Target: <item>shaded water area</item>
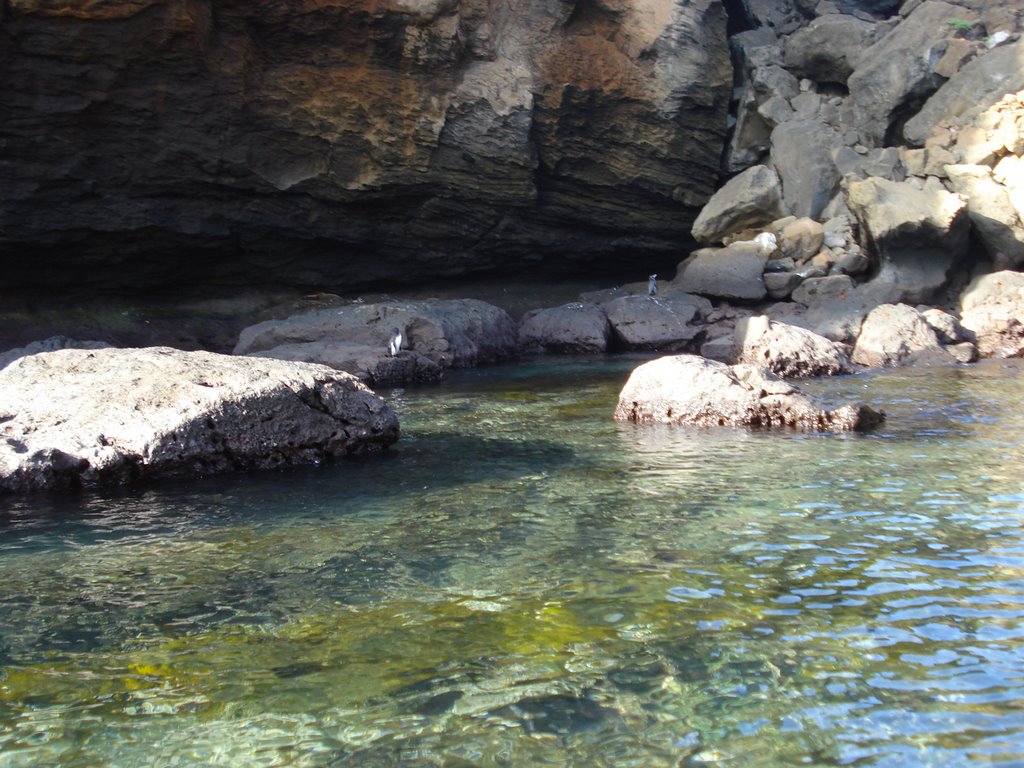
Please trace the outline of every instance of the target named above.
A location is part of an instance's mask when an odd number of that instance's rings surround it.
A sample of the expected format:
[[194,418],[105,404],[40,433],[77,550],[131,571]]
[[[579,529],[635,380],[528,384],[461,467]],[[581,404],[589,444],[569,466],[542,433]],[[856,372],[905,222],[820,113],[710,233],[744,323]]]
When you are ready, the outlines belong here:
[[389,456],[254,477],[231,477],[162,485],[116,495],[0,501],[0,766],[831,766],[1024,766],[1024,367],[1018,360],[950,370],[895,371],[809,383],[833,402],[858,398],[888,411],[889,423],[870,437],[615,425],[609,415],[634,358],[541,361],[453,374],[442,387],[386,392],[403,420],[403,440]]

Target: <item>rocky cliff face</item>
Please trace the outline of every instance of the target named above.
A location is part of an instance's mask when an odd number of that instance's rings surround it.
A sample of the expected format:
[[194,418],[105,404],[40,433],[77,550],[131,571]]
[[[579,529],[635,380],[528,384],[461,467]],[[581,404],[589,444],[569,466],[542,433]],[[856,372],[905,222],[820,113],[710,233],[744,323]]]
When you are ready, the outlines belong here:
[[716,184],[732,81],[723,4],[715,0],[22,0],[5,0],[0,28],[0,114],[0,264],[8,286],[103,282],[139,286],[173,282],[258,280],[338,287],[378,279],[412,279],[537,261],[610,260],[634,254],[675,253]]

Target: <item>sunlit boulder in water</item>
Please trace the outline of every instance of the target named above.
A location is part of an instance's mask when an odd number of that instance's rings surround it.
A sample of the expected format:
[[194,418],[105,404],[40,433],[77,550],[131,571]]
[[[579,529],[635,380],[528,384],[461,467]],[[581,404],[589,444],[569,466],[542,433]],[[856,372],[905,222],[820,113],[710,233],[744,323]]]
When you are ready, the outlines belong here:
[[0,491],[28,491],[46,488],[120,484],[147,477],[202,475],[233,470],[271,468],[381,450],[399,438],[398,419],[385,402],[350,375],[324,366],[156,347],[143,349],[63,350],[22,357],[0,372]]
[[830,411],[822,407],[794,386],[762,368],[747,364],[731,366],[694,355],[680,355],[660,358],[642,365],[635,369],[621,392],[614,416],[617,421],[705,426],[744,425],[767,428],[780,427],[811,431],[831,431],[868,430],[882,422],[884,415],[863,404],[845,405]]

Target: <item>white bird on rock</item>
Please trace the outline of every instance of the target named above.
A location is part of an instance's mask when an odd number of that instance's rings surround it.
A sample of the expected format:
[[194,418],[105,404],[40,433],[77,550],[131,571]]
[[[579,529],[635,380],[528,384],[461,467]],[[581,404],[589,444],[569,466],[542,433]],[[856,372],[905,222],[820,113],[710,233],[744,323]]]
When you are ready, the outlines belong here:
[[395,357],[401,349],[404,342],[404,337],[402,331],[396,327],[392,332],[388,347],[390,356]]
[[753,241],[758,245],[762,256],[767,256],[775,252],[777,248],[777,238],[773,233],[767,232],[762,232],[755,237]]
[[648,281],[648,296],[655,296],[657,293],[657,286],[656,282],[657,274],[650,274]]

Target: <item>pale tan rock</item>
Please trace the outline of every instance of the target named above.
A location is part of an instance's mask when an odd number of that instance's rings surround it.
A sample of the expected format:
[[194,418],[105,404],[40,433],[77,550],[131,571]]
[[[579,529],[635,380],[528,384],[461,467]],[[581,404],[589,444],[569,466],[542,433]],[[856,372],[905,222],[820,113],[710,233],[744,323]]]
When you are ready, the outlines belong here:
[[733,366],[693,355],[679,355],[651,361],[635,369],[620,394],[614,418],[639,424],[661,423],[704,427],[723,426],[750,426],[764,428],[787,428],[809,431],[870,430],[884,419],[884,414],[876,412],[864,405],[846,405],[831,411],[825,409],[795,387],[763,368],[744,364]]

